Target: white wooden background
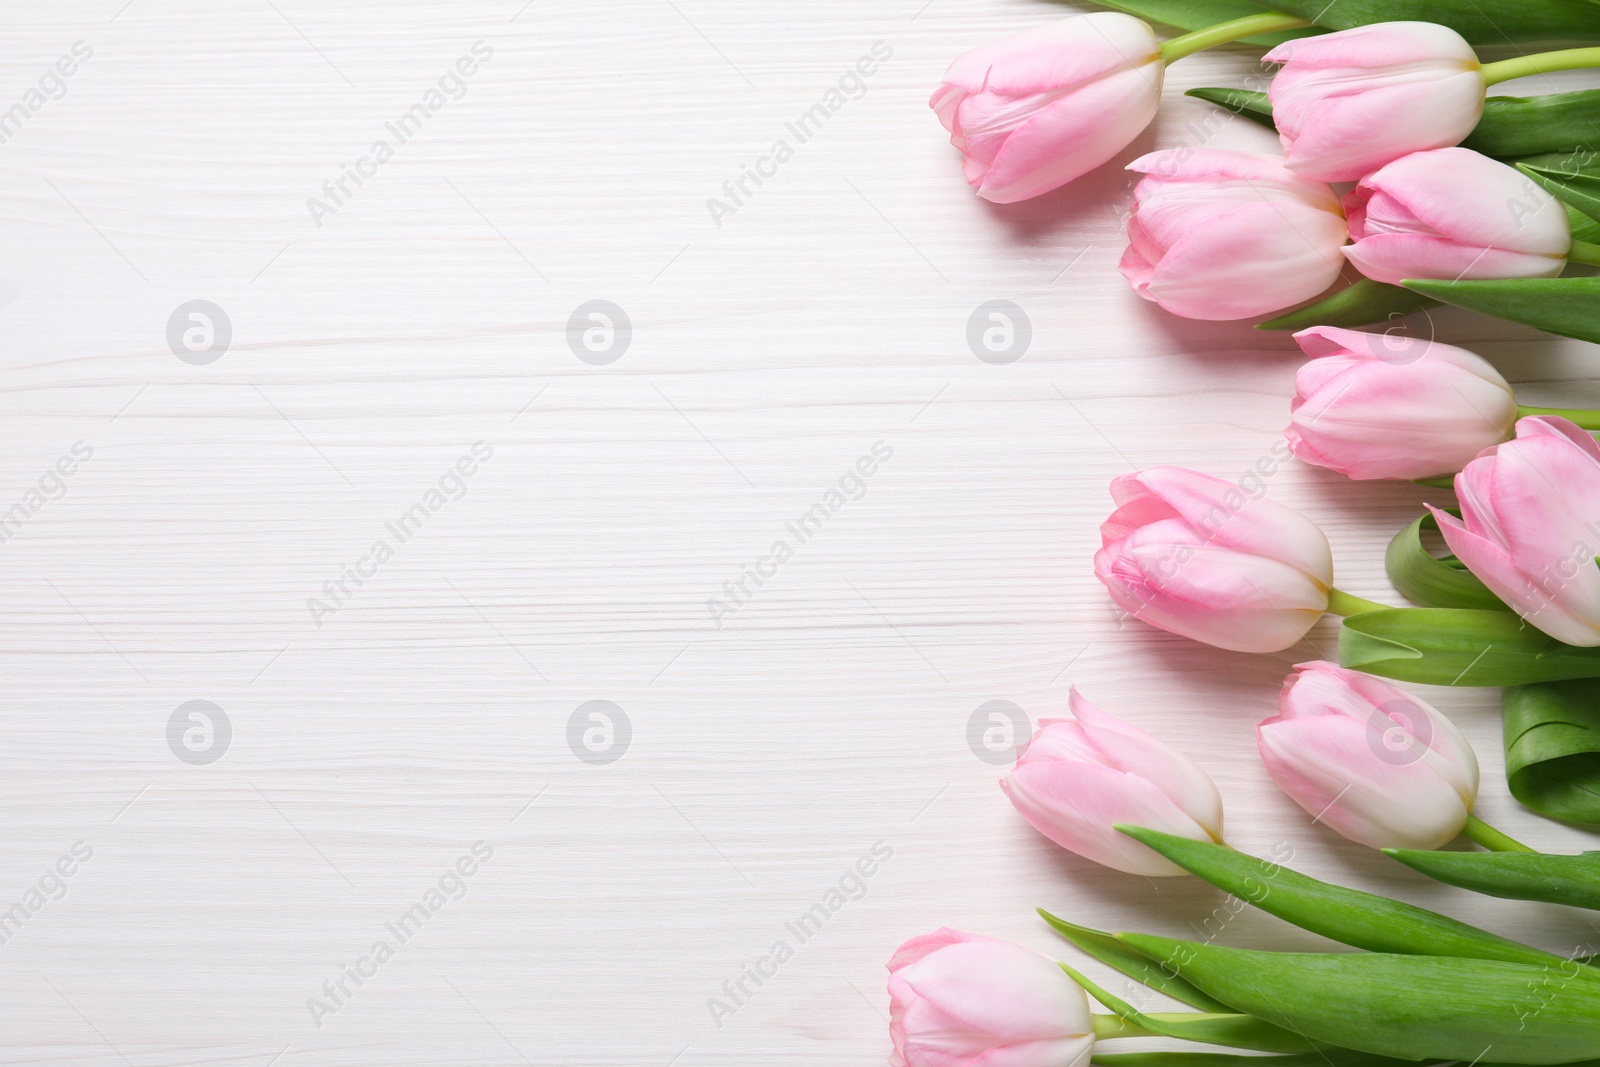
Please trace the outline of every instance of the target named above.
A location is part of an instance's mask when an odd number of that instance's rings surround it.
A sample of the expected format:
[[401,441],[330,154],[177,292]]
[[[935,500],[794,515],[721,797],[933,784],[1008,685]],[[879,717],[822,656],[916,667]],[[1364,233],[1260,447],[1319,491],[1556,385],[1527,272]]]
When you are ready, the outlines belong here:
[[[1149,884],[1064,855],[1015,818],[966,738],[969,717],[990,699],[1059,714],[1068,685],[1190,752],[1220,780],[1239,847],[1290,847],[1301,870],[1427,902],[1557,950],[1598,936],[1578,913],[1446,891],[1313,826],[1264,777],[1252,740],[1289,664],[1334,649],[1332,624],[1277,657],[1223,654],[1119,620],[1090,571],[1111,476],[1166,461],[1237,477],[1277,440],[1297,359],[1287,337],[1175,319],[1134,298],[1114,271],[1128,180],[1114,165],[1039,201],[999,209],[972,196],[925,98],[954,54],[1066,10],[1031,0],[619,1],[594,5],[515,0],[84,0],[6,7],[0,19],[0,109],[22,100],[80,40],[93,54],[0,148],[1,511],[22,499],[79,440],[94,454],[1,548],[0,909],[25,900],[77,841],[93,855],[0,948],[0,1063],[145,1066],[204,1064],[740,1065],[878,1062],[887,1050],[883,961],[903,938],[944,923],[1056,949],[1035,904],[1101,927],[1193,933],[1223,898],[1192,879]],[[1271,479],[1271,494],[1325,524],[1350,591],[1389,600],[1380,548],[1429,494],[1410,485],[1363,487],[1292,464]],[[1431,319],[1441,338],[1474,342],[1540,400],[1597,399],[1592,348],[1447,312]],[[1161,120],[1122,159],[1159,144],[1270,145],[1267,134],[1177,95],[1192,84],[1242,83],[1255,61],[1237,51],[1198,56],[1173,70]],[[893,53],[854,99],[719,228],[705,204],[881,40]],[[880,440],[894,452],[853,500],[718,629],[706,606]],[[307,1005],[480,839],[494,854],[426,926],[319,1027]],[[306,606],[479,440],[494,456],[320,628]],[[493,58],[319,228],[306,205],[480,40]],[[1487,817],[1537,845],[1575,850],[1591,839],[1516,809],[1501,779],[1496,692],[1434,692],[1479,745]],[[969,314],[990,299],[1014,300],[1032,321],[1032,345],[1009,366],[977,360],[964,338]],[[566,343],[568,315],[595,298],[626,309],[633,341],[609,366],[580,361]],[[568,717],[592,699],[624,708],[632,741],[615,763],[587,764],[568,746]],[[220,760],[190,764],[168,747],[168,718],[193,699],[223,708],[233,734]],[[210,364],[175,357],[166,322],[196,298],[226,311],[232,346]],[[809,943],[785,930],[880,841],[894,855]],[[706,1002],[782,938],[797,954],[719,1027]],[[1260,914],[1229,920],[1224,943],[1316,945]]]

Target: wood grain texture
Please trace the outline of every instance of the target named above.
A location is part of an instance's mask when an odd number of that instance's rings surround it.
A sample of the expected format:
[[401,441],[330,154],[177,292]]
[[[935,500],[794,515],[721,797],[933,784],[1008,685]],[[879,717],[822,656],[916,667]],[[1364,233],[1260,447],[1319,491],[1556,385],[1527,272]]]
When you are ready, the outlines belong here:
[[[520,1],[100,0],[7,8],[0,16],[0,110],[25,96],[79,40],[94,53],[0,148],[1,512],[82,441],[94,454],[1,547],[0,908],[22,900],[80,840],[94,853],[0,948],[0,1063],[94,1065],[731,1065],[877,1062],[886,1052],[882,962],[904,937],[944,923],[1054,949],[1036,904],[1100,927],[1192,932],[1221,901],[1193,880],[1149,884],[1065,856],[1016,819],[966,740],[974,709],[1004,698],[1036,717],[1060,712],[1068,684],[1195,755],[1220,781],[1241,848],[1289,843],[1302,870],[1435,905],[1558,950],[1595,932],[1572,911],[1488,900],[1439,887],[1314,827],[1264,777],[1252,740],[1288,665],[1333,649],[1330,624],[1282,656],[1229,656],[1118,619],[1088,567],[1113,475],[1164,461],[1237,476],[1278,440],[1296,361],[1287,338],[1171,318],[1133,297],[1115,272],[1128,177],[1114,165],[1039,201],[998,209],[971,196],[925,98],[955,53],[1066,10],[1025,0],[743,5],[731,0]],[[1411,486],[1361,487],[1291,464],[1271,477],[1270,494],[1325,524],[1350,591],[1389,600],[1380,547],[1429,494]],[[1441,338],[1474,343],[1541,402],[1593,392],[1593,348],[1447,311],[1431,319]],[[1228,50],[1176,66],[1161,119],[1120,161],[1158,144],[1271,145],[1268,134],[1178,95],[1189,85],[1241,83],[1255,60]],[[881,40],[893,58],[720,227],[705,205]],[[1485,814],[1531,844],[1572,850],[1588,839],[1517,810],[1501,781],[1495,692],[1430,693],[1469,731],[1485,764]],[[307,1006],[480,840],[494,855],[321,1026]],[[718,627],[708,606],[879,442],[891,451],[864,487]],[[493,56],[319,226],[307,206],[481,40]],[[1020,362],[991,366],[967,349],[967,317],[993,298],[1024,307],[1034,335]],[[632,344],[609,366],[581,362],[568,346],[568,316],[596,298],[626,309]],[[170,351],[168,317],[196,298],[225,309],[233,341],[219,360],[196,366]],[[568,719],[591,699],[624,708],[633,734],[622,759],[595,766],[569,748]],[[168,748],[168,718],[191,700],[214,701],[232,724],[223,758],[191,765]],[[786,930],[880,841],[894,856],[805,944]],[[714,1021],[706,1002],[781,938],[797,951],[731,1018]],[[493,455],[403,544],[387,533],[477,442]],[[307,604],[381,539],[395,552],[318,626]],[[1239,914],[1221,936],[1244,946],[1314,944],[1263,915]]]

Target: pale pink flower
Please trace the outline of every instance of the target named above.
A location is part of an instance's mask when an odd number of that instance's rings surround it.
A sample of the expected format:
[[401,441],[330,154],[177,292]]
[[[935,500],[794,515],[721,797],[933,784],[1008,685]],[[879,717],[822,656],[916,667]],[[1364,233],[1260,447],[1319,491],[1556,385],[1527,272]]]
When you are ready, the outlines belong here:
[[1280,691],[1279,714],[1258,724],[1258,749],[1272,779],[1305,811],[1343,836],[1374,848],[1436,848],[1460,834],[1475,802],[1479,783],[1479,765],[1470,744],[1450,721],[1427,703],[1383,680],[1322,661],[1299,664]]
[[1330,327],[1314,327],[1293,335],[1305,353],[1316,358],[1299,369],[1286,436],[1295,455],[1304,461],[1337,471],[1354,479],[1419,479],[1457,472],[1483,450],[1510,438],[1518,410],[1511,387],[1487,361],[1464,349],[1401,334],[1367,333]]
[[1129,245],[1118,266],[1138,294],[1183,317],[1214,320],[1249,318],[1278,311],[1318,296],[1336,281],[1343,266],[1339,250],[1346,238],[1345,221],[1333,188],[1288,171],[1278,157],[1215,149],[1171,149],[1144,155],[1127,168],[1147,175],[1137,184],[1128,229]]
[[1516,439],[1486,450],[1457,473],[1454,483],[1463,518],[1432,509],[1449,548],[1487,587],[1534,626],[1559,641],[1578,646],[1600,646],[1600,480],[1600,448],[1594,436],[1563,418],[1529,417],[1516,422]]
[[1000,785],[1015,807],[1033,827],[1059,845],[1090,860],[1121,871],[1152,876],[1180,875],[1186,872],[1165,858],[1113,828],[1119,823],[1140,826],[1199,841],[1222,842],[1223,807],[1221,797],[1212,779],[1187,757],[1140,730],[1100,710],[1072,689],[1068,700],[1073,719],[1043,719],[1031,740],[1021,747],[1016,764]]
[[1476,53],[1456,31],[1432,22],[1405,21],[1372,24],[1285,42],[1267,53],[1264,61],[1283,65],[1270,83],[1269,96],[1289,170],[1328,182],[1356,180],[1409,153],[1457,145],[1476,127],[1483,110],[1486,86]]
[[1095,558],[1095,572],[1118,604],[1133,616],[1168,631],[1226,649],[1253,652],[1275,652],[1296,644],[1326,611],[1333,579],[1332,549],[1317,525],[1292,509],[1223,479],[1176,467],[1159,467],[1115,479],[1110,487],[1118,508],[1101,526],[1102,546]]
[[1468,149],[1455,147],[1412,153],[1365,177],[1343,200],[1352,242],[1341,251],[1366,277],[1393,285],[1409,279],[1484,279],[1555,276],[1562,272],[1572,241],[1567,215],[1560,203],[1517,169]]
[[1164,72],[1159,41],[1147,24],[1126,14],[1103,12],[1064,18],[967,52],[953,62],[929,102],[964,157],[964,175],[980,196],[996,203],[1010,203],[1034,197],[1065,184],[1112,159],[1147,126],[1158,108]]
[[890,1062],[896,1067],[1086,1067],[1095,1047],[1093,1020],[1085,991],[1050,958],[1008,942],[945,928],[904,942],[889,962],[890,1030],[895,1049]]

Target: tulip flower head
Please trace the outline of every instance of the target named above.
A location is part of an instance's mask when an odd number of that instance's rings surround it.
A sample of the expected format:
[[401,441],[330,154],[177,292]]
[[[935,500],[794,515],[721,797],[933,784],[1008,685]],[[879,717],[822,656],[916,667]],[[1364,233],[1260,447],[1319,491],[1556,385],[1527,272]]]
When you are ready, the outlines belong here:
[[1282,43],[1263,57],[1266,62],[1282,64],[1268,90],[1288,169],[1320,181],[1355,181],[1410,153],[1458,145],[1475,128],[1483,112],[1486,85],[1476,53],[1456,31],[1436,23],[1409,21],[1372,24]]
[[1110,490],[1119,508],[1101,525],[1102,546],[1095,558],[1095,573],[1127,613],[1168,631],[1231,651],[1277,652],[1298,642],[1328,608],[1333,572],[1330,544],[1316,525],[1292,509],[1223,479],[1176,467],[1159,467],[1113,480]]
[[1338,198],[1330,186],[1290,172],[1277,157],[1216,149],[1177,149],[1155,152],[1136,159],[1127,169],[1147,175],[1137,184],[1128,228],[1129,244],[1118,267],[1139,295],[1183,317],[1212,320],[1249,318],[1277,311],[1318,296],[1338,278],[1343,263],[1338,252],[1347,235]]
[[1181,875],[1185,872],[1170,861],[1113,829],[1117,823],[1133,824],[1200,841],[1222,842],[1223,801],[1213,781],[1192,760],[1138,729],[1096,708],[1073,688],[1068,698],[1073,719],[1044,719],[1030,741],[1021,747],[1015,767],[1000,785],[1017,810],[1037,831],[1074,853],[1117,870],[1149,876]]
[[1088,1064],[1095,1044],[1092,1016],[1085,991],[1054,962],[1040,954],[1008,942],[945,928],[904,942],[889,961],[890,1030],[895,1050],[889,1062],[897,1067],[1083,1067]]
[[1416,337],[1361,332],[1330,327],[1316,327],[1294,334],[1303,351],[1314,358],[1299,370],[1286,436],[1295,455],[1306,462],[1334,470],[1354,479],[1421,479],[1459,471],[1484,449],[1510,439],[1518,410],[1511,387],[1489,363],[1467,350]]
[[1484,279],[1555,276],[1563,271],[1572,240],[1568,217],[1560,202],[1515,168],[1468,149],[1453,147],[1410,154],[1363,178],[1343,199],[1352,242],[1341,251],[1364,276],[1390,285],[1409,279]]
[[1457,836],[1466,825],[1479,788],[1479,767],[1471,746],[1452,722],[1422,700],[1380,679],[1319,661],[1298,665],[1281,690],[1278,715],[1259,723],[1257,737],[1260,754],[1273,780],[1304,810],[1345,837],[1374,848],[1436,848]]
[[1559,641],[1578,646],[1600,646],[1600,480],[1600,447],[1592,435],[1563,418],[1529,417],[1516,422],[1516,439],[1487,450],[1467,465],[1454,479],[1462,515],[1460,520],[1440,509],[1432,509],[1449,549],[1495,594],[1535,627]]
[[1067,183],[1113,158],[1149,124],[1158,107],[1164,72],[1159,41],[1147,24],[1126,14],[1101,12],[1062,19],[965,53],[953,62],[929,102],[964,157],[964,175],[981,197],[1003,205],[1037,196]]

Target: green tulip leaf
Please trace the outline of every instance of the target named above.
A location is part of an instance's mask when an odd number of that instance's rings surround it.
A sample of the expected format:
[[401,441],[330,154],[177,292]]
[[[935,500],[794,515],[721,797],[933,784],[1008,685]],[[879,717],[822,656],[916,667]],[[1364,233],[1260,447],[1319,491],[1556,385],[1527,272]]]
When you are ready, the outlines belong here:
[[1269,1022],[1244,1014],[1224,1014],[1198,1018],[1175,1017],[1169,1013],[1151,1014],[1142,1013],[1066,964],[1058,963],[1059,967],[1076,981],[1088,993],[1117,1016],[1153,1034],[1210,1044],[1261,1051],[1297,1053],[1315,1051],[1323,1046]]
[[1187,90],[1185,95],[1208,101],[1270,129],[1275,129],[1271,107],[1266,93],[1243,89],[1220,87],[1202,87]]
[[[1582,679],[1508,687],[1503,694],[1503,714],[1507,780],[1513,795],[1524,805],[1548,817],[1591,826],[1600,825],[1600,680]],[[1600,899],[1600,883],[1595,890]]]
[[1366,892],[1325,883],[1277,864],[1241,853],[1225,845],[1197,841],[1143,828],[1120,825],[1116,828],[1209,883],[1258,908],[1302,928],[1347,945],[1378,952],[1467,957],[1541,965],[1560,964],[1560,957],[1465,924],[1442,914]]
[[1400,1060],[1342,1048],[1328,1048],[1314,1052],[1266,1056],[1224,1053],[1184,1052],[1178,1051],[1166,1052],[1102,1053],[1097,1049],[1090,1062],[1099,1067],[1420,1067],[1415,1061]]
[[1413,603],[1424,607],[1447,608],[1464,608],[1505,611],[1511,610],[1454,556],[1436,557],[1423,546],[1421,535],[1423,530],[1438,531],[1437,522],[1429,512],[1401,530],[1391,541],[1385,554],[1385,567],[1391,582],[1400,593]]
[[1341,666],[1394,679],[1438,685],[1507,686],[1575,678],[1600,677],[1600,648],[1581,648],[1557,642],[1511,612],[1444,608],[1399,608],[1367,611],[1344,618],[1339,637],[1339,655]]
[[1517,167],[1565,205],[1592,219],[1600,219],[1600,174],[1570,166],[1565,161],[1575,157],[1569,154],[1555,157],[1543,156],[1517,162]]
[[1199,1010],[1207,1012],[1229,1013],[1234,1010],[1210,997],[1183,980],[1165,973],[1145,956],[1132,949],[1111,934],[1067,922],[1042,909],[1037,909],[1040,916],[1058,933],[1076,947],[1096,960],[1153,989]]
[[1550,332],[1593,342],[1600,342],[1600,276],[1584,277],[1534,278],[1453,281],[1445,280],[1407,280],[1403,282],[1406,288],[1443,302],[1533,326]]
[[1571,205],[1563,203],[1563,207],[1567,210],[1569,226],[1574,240],[1592,244],[1600,243],[1600,221],[1583,213]]
[[1600,119],[1600,90],[1590,89],[1530,97],[1493,96],[1488,98],[1479,123],[1463,142],[1461,146],[1498,158],[1505,159],[1576,150],[1594,158],[1593,148],[1584,148],[1594,143]]
[[1191,983],[1240,1010],[1316,1041],[1403,1059],[1457,1058],[1469,1064],[1493,1048],[1495,1061],[1556,1065],[1592,1058],[1600,1047],[1600,974],[1574,961],[1562,960],[1559,967],[1474,959],[1379,953],[1298,953],[1245,950],[1136,934],[1120,934],[1122,939]]
[[[1261,15],[1265,6],[1242,0],[1095,0],[1100,6],[1107,7],[1153,22],[1188,32],[1240,18]],[[1314,26],[1301,29],[1270,33],[1244,39],[1238,43],[1263,47],[1271,47],[1284,41],[1323,32]]]
[[[1577,855],[1499,852],[1452,852],[1400,849],[1385,849],[1386,854],[1435,880],[1491,896],[1509,899],[1534,900],[1600,910],[1600,852],[1588,852]],[[1593,944],[1579,947],[1579,952],[1593,952]]]
[[1273,0],[1260,7],[1299,17],[1329,29],[1340,30],[1373,23],[1414,20],[1439,23],[1454,29],[1473,45],[1503,45],[1513,42],[1600,41],[1600,14],[1593,0],[1335,0]]
[[1439,301],[1410,290],[1362,278],[1349,286],[1311,304],[1257,325],[1255,329],[1271,331],[1296,331],[1318,325],[1342,327],[1354,327],[1393,320],[1437,305]]

